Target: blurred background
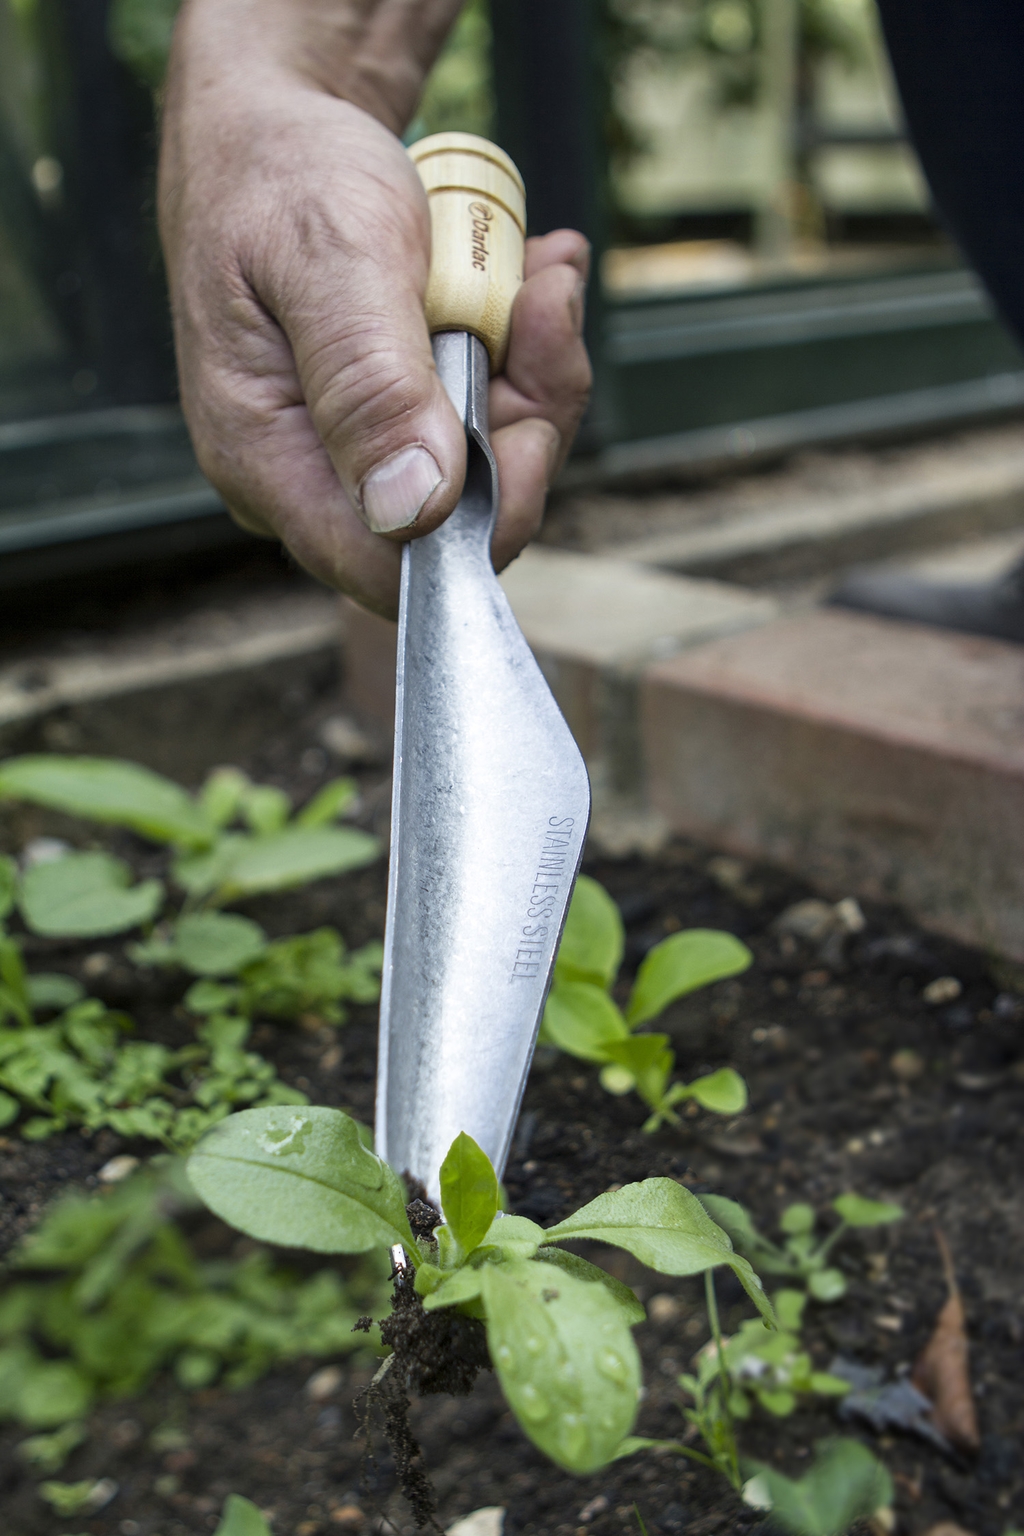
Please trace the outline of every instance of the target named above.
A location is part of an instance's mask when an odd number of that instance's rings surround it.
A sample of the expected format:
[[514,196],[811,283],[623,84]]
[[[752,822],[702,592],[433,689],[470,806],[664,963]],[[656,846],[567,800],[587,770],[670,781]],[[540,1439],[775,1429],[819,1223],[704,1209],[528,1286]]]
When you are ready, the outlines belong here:
[[[456,127],[495,136],[524,169],[534,230],[570,223],[585,228],[599,255],[587,322],[599,386],[567,482],[578,485],[639,476],[681,477],[814,444],[920,431],[1019,411],[1024,404],[1024,363],[937,224],[903,127],[871,0],[511,0],[469,0],[432,77],[409,138]],[[223,546],[236,537],[216,497],[196,470],[179,413],[163,276],[154,222],[154,167],[159,96],[176,5],[173,0],[0,0],[0,591],[56,575]]]

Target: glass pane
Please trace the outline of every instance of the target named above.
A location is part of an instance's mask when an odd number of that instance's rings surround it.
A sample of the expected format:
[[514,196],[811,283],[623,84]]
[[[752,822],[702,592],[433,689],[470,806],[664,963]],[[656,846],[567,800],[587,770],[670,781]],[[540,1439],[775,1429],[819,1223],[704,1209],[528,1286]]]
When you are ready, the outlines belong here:
[[850,276],[950,263],[955,256],[933,220],[918,163],[905,139],[873,0],[609,0],[612,19],[611,109],[616,145],[612,164],[613,238],[603,268],[606,290],[615,298],[730,288],[797,279]]

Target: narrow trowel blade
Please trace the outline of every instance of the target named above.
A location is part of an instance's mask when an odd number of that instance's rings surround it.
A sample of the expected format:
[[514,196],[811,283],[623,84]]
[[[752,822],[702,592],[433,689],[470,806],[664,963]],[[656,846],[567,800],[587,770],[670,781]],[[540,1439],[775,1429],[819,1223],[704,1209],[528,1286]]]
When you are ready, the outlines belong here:
[[468,1132],[503,1171],[561,933],[582,853],[590,812],[590,789],[584,762],[492,570],[489,548],[493,514],[493,465],[484,441],[472,442],[466,490],[454,514],[439,530],[404,547],[399,649],[391,860],[381,1013],[376,1126],[376,1149],[396,1170],[419,1178],[437,1203],[440,1165],[457,1133]]

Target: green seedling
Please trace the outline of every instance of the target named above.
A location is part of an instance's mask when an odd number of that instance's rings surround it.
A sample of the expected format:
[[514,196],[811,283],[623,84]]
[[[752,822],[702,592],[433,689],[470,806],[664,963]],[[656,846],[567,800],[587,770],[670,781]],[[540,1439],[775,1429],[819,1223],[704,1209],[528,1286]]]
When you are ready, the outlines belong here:
[[271,1536],[271,1530],[267,1520],[254,1503],[238,1495],[229,1495],[224,1505],[221,1519],[213,1536]]
[[0,1415],[33,1429],[56,1431],[23,1441],[22,1455],[41,1472],[53,1474],[84,1436],[79,1421],[95,1401],[138,1394],[160,1370],[171,1368],[180,1386],[196,1390],[221,1379],[230,1387],[253,1381],[276,1362],[293,1357],[334,1355],[357,1348],[361,1338],[352,1331],[360,1307],[379,1296],[383,1273],[364,1263],[346,1283],[331,1269],[302,1280],[272,1261],[265,1249],[240,1259],[201,1263],[193,1253],[179,1222],[198,1203],[175,1163],[141,1171],[103,1194],[65,1197],[16,1251],[0,1300]]
[[[884,1467],[856,1440],[838,1439],[820,1443],[814,1464],[804,1478],[796,1483],[767,1467],[740,1458],[735,1421],[749,1416],[748,1383],[753,1380],[755,1396],[776,1416],[790,1412],[801,1389],[833,1395],[847,1384],[810,1370],[797,1356],[799,1326],[806,1295],[783,1291],[774,1298],[781,1328],[763,1343],[744,1323],[736,1337],[723,1338],[711,1272],[704,1275],[711,1340],[699,1354],[697,1376],[684,1374],[678,1379],[691,1404],[682,1411],[703,1450],[685,1442],[627,1438],[618,1454],[624,1457],[646,1449],[678,1454],[719,1473],[751,1506],[769,1511],[772,1523],[795,1536],[842,1536],[852,1525],[892,1503],[892,1482]],[[773,1383],[766,1388],[764,1365],[772,1372]]]
[[828,1260],[837,1243],[850,1229],[875,1227],[899,1220],[905,1212],[898,1205],[869,1200],[849,1192],[834,1200],[831,1205],[841,1219],[839,1224],[824,1240],[816,1241],[813,1232],[817,1218],[813,1207],[805,1203],[795,1203],[784,1210],[779,1225],[786,1236],[781,1244],[775,1244],[759,1232],[746,1209],[739,1203],[717,1195],[702,1195],[700,1199],[714,1220],[727,1231],[738,1251],[745,1254],[761,1271],[802,1281],[815,1299],[822,1302],[836,1301],[846,1293],[847,1279],[840,1269],[828,1264]]
[[552,989],[546,1006],[539,1040],[578,1058],[602,1065],[601,1084],[612,1093],[638,1092],[652,1112],[643,1129],[651,1133],[665,1122],[677,1123],[676,1106],[689,1099],[718,1114],[739,1114],[747,1105],[746,1085],[735,1071],[727,1067],[686,1084],[670,1082],[676,1061],[666,1034],[637,1031],[661,1015],[672,1002],[708,984],[744,971],[753,959],[748,949],[732,935],[712,930],[690,930],[673,934],[652,948],[644,958],[624,1011],[611,996],[622,958],[625,932],[617,907],[599,882],[582,875],[577,882],[556,962]]
[[704,1273],[722,1265],[732,1269],[764,1318],[774,1320],[758,1277],[688,1190],[670,1179],[654,1178],[604,1194],[547,1231],[526,1218],[499,1214],[499,1184],[485,1155],[468,1135],[457,1138],[441,1170],[443,1221],[431,1239],[414,1237],[406,1210],[407,1193],[395,1172],[365,1146],[355,1122],[339,1110],[312,1106],[301,1109],[256,1109],[233,1115],[201,1142],[188,1161],[188,1175],[198,1194],[219,1217],[261,1241],[335,1254],[399,1248],[405,1257],[397,1272],[403,1307],[416,1299],[425,1316],[450,1311],[484,1324],[488,1354],[513,1412],[526,1435],[557,1464],[573,1472],[589,1472],[611,1461],[635,1421],[641,1366],[630,1329],[645,1316],[632,1290],[560,1245],[586,1239],[623,1248],[654,1270],[677,1275]]
[[38,1490],[40,1497],[50,1505],[56,1515],[61,1518],[67,1518],[93,1509],[96,1486],[96,1479],[88,1478],[74,1483],[66,1483],[52,1480],[41,1483]]
[[799,1480],[790,1479],[770,1466],[754,1463],[744,1465],[749,1477],[743,1487],[743,1500],[755,1508],[768,1511],[771,1522],[794,1536],[843,1536],[855,1523],[891,1510],[894,1493],[892,1479],[882,1463],[861,1443],[846,1436],[820,1442],[815,1449],[815,1460],[808,1472]]
[[[254,785],[239,769],[215,769],[196,796],[160,775],[124,760],[54,755],[14,757],[0,764],[0,798],[21,799],[90,821],[126,828],[171,850],[170,879],[186,893],[186,909],[217,908],[234,901],[291,888],[365,866],[380,856],[379,840],[357,829],[334,824],[355,804],[356,786],[350,778],[332,781],[295,815],[289,798],[278,787]],[[150,879],[133,886],[128,866],[104,852],[73,853],[28,869],[11,891],[12,867],[7,862],[2,884],[32,931],[51,936],[96,937],[125,932],[152,923],[163,909],[167,893],[163,881]]]
[[20,1442],[17,1449],[20,1459],[37,1474],[50,1477],[60,1471],[70,1453],[88,1438],[88,1431],[83,1423],[72,1421],[53,1431],[34,1435]]
[[[800,1334],[807,1292],[784,1288],[772,1297],[779,1324],[778,1330],[770,1335],[744,1321],[735,1335],[724,1342],[725,1361],[731,1384],[729,1406],[734,1419],[749,1418],[753,1403],[775,1416],[784,1417],[792,1413],[800,1397],[813,1395],[842,1396],[849,1390],[849,1384],[840,1378],[813,1368],[810,1354],[803,1349]],[[713,1344],[698,1354],[698,1380],[703,1390],[718,1368]]]
[[65,997],[81,990],[69,977],[27,977],[14,941],[0,939],[0,965],[6,966],[5,994],[0,995],[0,1127],[14,1124],[26,1109],[32,1113],[18,1127],[25,1140],[42,1140],[75,1124],[92,1131],[108,1126],[125,1137],[146,1137],[174,1149],[188,1149],[207,1130],[241,1104],[305,1104],[307,1096],[280,1081],[271,1063],[245,1048],[251,1025],[246,1018],[214,1013],[198,1025],[196,1042],[175,1051],[157,1042],[125,1039],[134,1027],[130,1018],[91,998],[73,1002],[48,1023],[35,1022],[34,1012],[53,1008],[60,982],[70,985]]
[[379,998],[383,947],[376,941],[348,954],[340,935],[333,927],[270,942],[260,925],[240,915],[211,911],[183,915],[165,933],[129,948],[129,957],[139,965],[177,967],[200,979],[185,996],[185,1006],[196,1014],[231,1013],[250,1019],[260,1014],[283,1019],[308,1018],[335,1024],[345,1021],[344,1002],[373,1003]]

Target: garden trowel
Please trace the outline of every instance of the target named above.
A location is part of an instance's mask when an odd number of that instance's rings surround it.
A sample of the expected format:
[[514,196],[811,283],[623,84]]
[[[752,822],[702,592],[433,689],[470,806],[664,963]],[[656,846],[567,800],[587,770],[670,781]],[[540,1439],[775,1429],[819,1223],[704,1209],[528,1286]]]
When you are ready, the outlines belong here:
[[463,496],[442,527],[404,546],[399,621],[392,833],[381,1011],[376,1122],[376,1149],[395,1169],[422,1181],[432,1202],[440,1204],[439,1167],[456,1135],[465,1130],[502,1174],[587,830],[591,797],[584,763],[492,569],[490,550],[499,490],[488,438],[488,381],[505,361],[513,299],[522,281],[525,209],[522,179],[503,150],[472,134],[444,133],[422,140],[410,150],[428,194],[433,250],[426,304],[438,372],[467,432],[467,471]]

